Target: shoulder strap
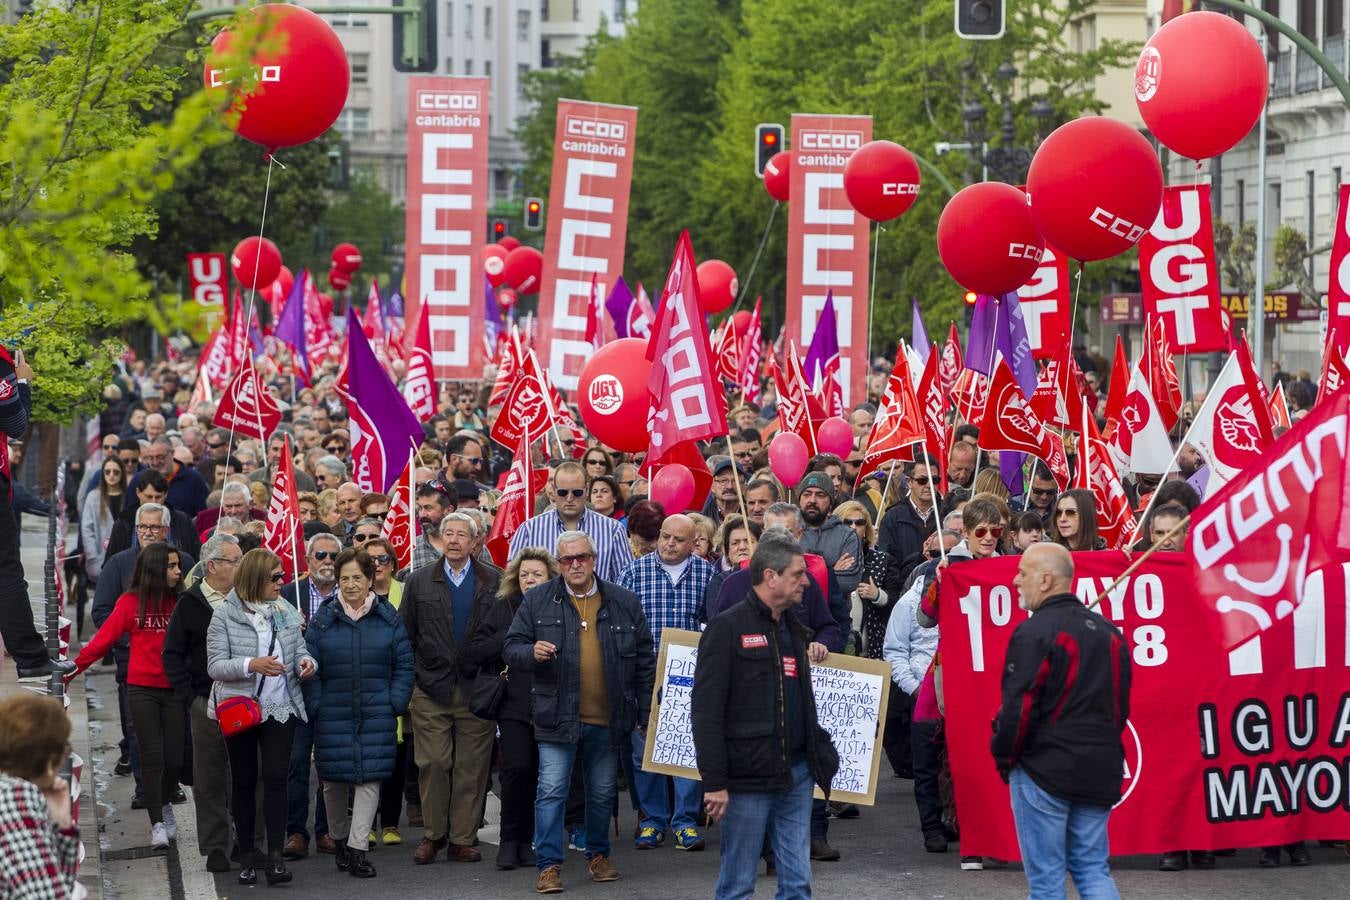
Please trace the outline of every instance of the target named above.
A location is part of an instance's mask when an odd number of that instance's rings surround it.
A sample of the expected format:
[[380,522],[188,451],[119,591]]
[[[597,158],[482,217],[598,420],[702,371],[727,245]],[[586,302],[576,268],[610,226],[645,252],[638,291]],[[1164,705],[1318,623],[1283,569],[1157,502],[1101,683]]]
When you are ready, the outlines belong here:
[[[271,625],[271,636],[269,642],[267,656],[271,656],[276,644],[276,633],[275,624]],[[268,676],[264,675],[259,678],[254,694],[255,701],[260,697],[264,682]]]

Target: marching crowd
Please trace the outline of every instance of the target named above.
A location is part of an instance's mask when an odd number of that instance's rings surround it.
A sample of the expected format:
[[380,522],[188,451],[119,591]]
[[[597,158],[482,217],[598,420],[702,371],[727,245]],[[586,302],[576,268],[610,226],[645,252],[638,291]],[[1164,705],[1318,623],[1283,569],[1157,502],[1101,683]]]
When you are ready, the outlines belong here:
[[[412,843],[412,863],[477,862],[486,795],[494,778],[501,803],[498,868],[536,867],[539,893],[560,893],[567,850],[584,852],[586,875],[598,883],[617,880],[608,827],[623,787],[635,815],[634,848],[703,851],[705,829],[721,821],[718,897],[749,897],[761,858],[785,896],[810,896],[810,862],[841,859],[829,836],[830,819],[862,816],[856,805],[812,798],[812,784],[828,786],[838,757],[817,720],[807,670],[833,652],[886,660],[893,672],[883,751],[896,777],[912,778],[925,850],[941,854],[959,834],[933,660],[938,638],[934,587],[946,565],[1017,553],[1023,605],[1056,610],[1068,630],[1086,610],[1063,602],[1073,575],[1069,551],[1102,548],[1091,491],[1060,491],[1048,469],[1033,469],[1024,496],[1011,497],[973,425],[956,426],[942,495],[937,461],[928,457],[857,481],[876,406],[863,402],[850,412],[855,448],[846,458],[820,453],[791,489],[772,473],[765,448],[775,420],[771,386],[763,406],[737,405],[729,414],[730,435],[706,451],[712,487],[701,513],[668,512],[652,499],[637,456],[590,444],[578,458],[544,458],[549,483],[499,568],[484,547],[511,456],[485,436],[501,408],[486,406],[489,384],[445,384],[417,457],[415,503],[421,532],[404,569],[383,532],[392,498],[355,485],[346,413],[330,372],[297,393],[280,429],[263,444],[212,426],[210,403],[189,408],[195,360],[131,363],[104,392],[97,448],[68,484],[95,626],[68,679],[110,656],[116,665],[123,738],[116,774],[136,779],[135,807],[146,810],[155,848],[176,840],[173,809],[191,785],[200,851],[210,872],[237,870],[240,884],[289,882],[292,863],[318,851],[352,877],[375,878],[370,848]],[[1082,889],[1114,892],[1106,865],[1105,814],[1119,794],[1119,728],[1128,709],[1128,653],[1122,678],[1059,687],[1114,696],[1121,722],[1091,722],[1096,738],[1057,758],[1049,722],[1019,721],[1012,708],[1033,686],[1005,683],[1005,706],[992,750],[1010,784],[1032,892],[1070,871]],[[659,643],[664,628],[704,630],[692,711],[701,782],[641,770]],[[1185,518],[1201,499],[1187,479],[1204,460],[1182,453],[1182,478],[1126,485],[1141,522],[1139,549],[1181,550]],[[274,474],[282,453],[292,452],[304,524],[306,573],[296,577],[261,543]],[[1177,851],[1162,858],[1163,870],[1215,865],[1214,853]],[[1120,634],[1111,628],[1099,647],[1084,639],[1084,668],[1120,651]],[[1306,847],[1264,848],[1261,865],[1310,862]],[[1019,628],[1012,653],[1053,653]],[[962,856],[962,870],[1001,863]],[[1063,802],[1063,817],[1046,819],[1046,806]]]

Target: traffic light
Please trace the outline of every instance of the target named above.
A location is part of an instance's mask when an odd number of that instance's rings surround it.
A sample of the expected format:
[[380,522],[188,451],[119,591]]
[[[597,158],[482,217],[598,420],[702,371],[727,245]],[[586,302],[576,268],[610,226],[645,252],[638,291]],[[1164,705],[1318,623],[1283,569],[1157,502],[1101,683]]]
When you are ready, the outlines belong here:
[[978,296],[976,292],[972,291],[967,291],[964,295],[964,301],[967,306],[973,306],[976,304]]
[[489,242],[497,242],[508,234],[507,224],[504,219],[492,219],[490,223],[490,227]]
[[761,123],[756,126],[756,175],[761,178],[770,159],[776,154],[784,149],[784,128],[781,124],[769,123]]
[[525,229],[531,231],[539,231],[543,226],[543,204],[541,199],[537,197],[530,197],[525,200],[523,223]]
[[955,30],[958,36],[970,40],[991,40],[1001,38],[1005,31],[1005,11],[1004,0],[955,0]]
[[409,14],[396,14],[393,29],[393,64],[396,71],[405,72],[434,72],[437,66],[436,0],[392,0],[392,7],[409,9]]

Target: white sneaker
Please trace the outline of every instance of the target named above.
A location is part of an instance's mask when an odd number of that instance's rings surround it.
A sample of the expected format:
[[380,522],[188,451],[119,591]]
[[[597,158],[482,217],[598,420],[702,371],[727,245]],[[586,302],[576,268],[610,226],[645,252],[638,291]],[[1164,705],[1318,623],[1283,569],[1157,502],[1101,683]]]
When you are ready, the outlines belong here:
[[167,832],[168,838],[171,842],[176,840],[176,822],[172,805],[167,803],[163,808],[162,816],[162,820]]
[[979,871],[984,869],[983,858],[978,856],[964,856],[960,858],[960,868],[964,871]]
[[155,823],[152,827],[150,845],[151,849],[160,849],[167,848],[170,840],[169,834],[166,827],[163,823]]

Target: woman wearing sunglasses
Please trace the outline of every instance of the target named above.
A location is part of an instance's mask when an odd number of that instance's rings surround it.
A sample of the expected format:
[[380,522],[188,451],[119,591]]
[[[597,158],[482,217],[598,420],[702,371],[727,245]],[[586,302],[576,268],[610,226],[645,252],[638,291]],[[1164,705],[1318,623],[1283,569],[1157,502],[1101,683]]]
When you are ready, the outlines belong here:
[[225,739],[231,770],[231,809],[237,836],[251,846],[241,846],[239,884],[257,884],[255,849],[250,843],[255,832],[256,788],[260,779],[264,788],[264,813],[268,851],[265,876],[269,886],[292,881],[292,873],[286,869],[282,855],[287,814],[287,777],[297,718],[308,722],[300,681],[313,675],[317,667],[302,638],[300,614],[294,607],[279,600],[285,577],[279,556],[259,547],[244,554],[236,571],[235,587],[213,614],[207,635],[207,670],[214,682],[208,705],[208,716],[214,720],[216,706],[228,697],[255,697],[262,715],[262,723]]
[[1087,551],[1105,549],[1105,542],[1098,534],[1095,499],[1091,491],[1083,489],[1074,489],[1061,494],[1055,503],[1050,530],[1050,540],[1073,551]]
[[839,505],[834,512],[842,522],[856,532],[863,548],[863,564],[862,577],[858,586],[851,594],[854,621],[859,623],[859,632],[862,642],[859,655],[875,659],[881,658],[885,630],[894,601],[881,586],[884,578],[888,555],[875,547],[876,533],[872,521],[861,501],[851,500]]
[[582,463],[588,480],[601,476],[613,476],[615,466],[612,458],[607,451],[599,447],[592,447],[586,451]]

